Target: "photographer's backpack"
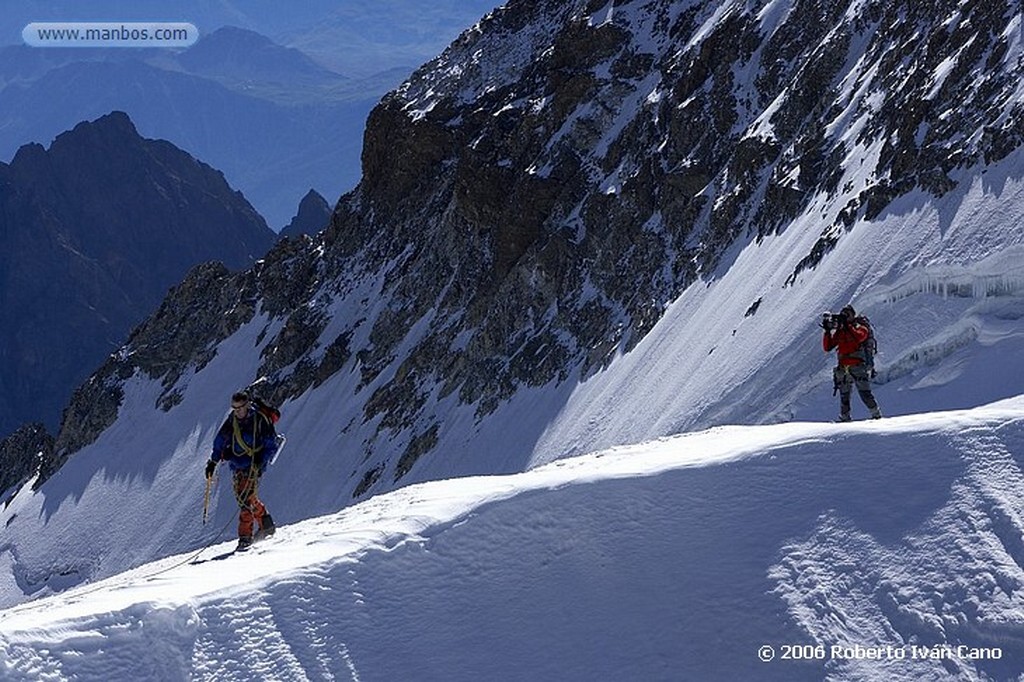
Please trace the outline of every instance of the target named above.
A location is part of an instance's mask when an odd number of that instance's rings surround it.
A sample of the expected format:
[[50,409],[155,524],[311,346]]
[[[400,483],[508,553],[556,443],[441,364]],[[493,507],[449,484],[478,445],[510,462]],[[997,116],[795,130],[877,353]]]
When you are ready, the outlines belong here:
[[868,330],[868,337],[860,346],[858,352],[862,353],[862,358],[871,378],[873,378],[877,375],[874,365],[874,357],[878,351],[877,340],[873,328],[870,323],[869,319],[865,316],[858,316],[854,318],[854,322],[864,327]]

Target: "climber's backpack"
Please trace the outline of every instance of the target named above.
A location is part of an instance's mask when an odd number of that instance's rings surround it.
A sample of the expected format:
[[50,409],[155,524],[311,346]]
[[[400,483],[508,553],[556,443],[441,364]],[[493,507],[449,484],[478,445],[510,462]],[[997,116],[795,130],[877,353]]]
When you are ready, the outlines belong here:
[[266,402],[258,397],[253,397],[252,402],[257,411],[269,420],[272,424],[276,424],[279,420],[281,416],[280,410],[276,407]]
[[[258,396],[252,397],[252,403],[256,410],[268,420],[272,425],[276,425],[282,415],[279,408],[266,402]],[[276,438],[278,446],[273,455],[270,459],[264,462],[263,469],[265,469],[274,463],[283,446],[286,439],[283,434],[277,433]]]

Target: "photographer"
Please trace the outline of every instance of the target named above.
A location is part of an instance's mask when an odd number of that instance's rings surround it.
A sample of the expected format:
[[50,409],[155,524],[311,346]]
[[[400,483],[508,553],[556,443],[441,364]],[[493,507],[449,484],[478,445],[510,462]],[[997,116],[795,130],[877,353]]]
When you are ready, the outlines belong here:
[[861,346],[869,339],[870,333],[867,327],[857,322],[855,310],[849,304],[838,314],[825,313],[821,323],[824,330],[823,347],[826,353],[838,349],[838,364],[833,373],[835,391],[840,393],[840,414],[839,421],[851,421],[851,389],[856,385],[860,397],[874,419],[881,419],[881,413],[876,400],[871,392],[869,371],[865,359],[865,352]]

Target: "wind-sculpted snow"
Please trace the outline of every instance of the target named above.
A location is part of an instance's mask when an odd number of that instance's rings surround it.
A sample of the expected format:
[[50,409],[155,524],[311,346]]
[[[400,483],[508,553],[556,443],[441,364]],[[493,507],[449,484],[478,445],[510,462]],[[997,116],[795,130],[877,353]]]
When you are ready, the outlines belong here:
[[754,427],[725,427],[569,459],[521,474],[440,481],[408,487],[327,516],[284,527],[278,536],[244,555],[224,556],[225,544],[140,567],[126,574],[0,613],[0,666],[5,680],[345,680],[620,679],[779,680],[1013,679],[1024,672],[1024,501],[1024,397],[980,408],[849,425],[801,423]]
[[[1020,655],[1024,604],[1019,596],[1024,560],[1024,506],[1020,501],[1024,444],[1020,429],[1001,424],[965,426],[936,443],[926,466],[934,471],[950,452],[963,459],[963,470],[949,489],[946,503],[911,533],[895,542],[873,534],[830,511],[822,516],[815,531],[785,547],[781,561],[771,572],[778,583],[777,592],[806,624],[816,642],[843,642],[904,650],[906,658],[893,658],[888,670],[889,679],[1016,679],[1024,670]],[[873,663],[856,660],[847,666],[854,679],[871,679]],[[968,658],[992,650],[1000,651],[1002,658],[975,664]],[[912,509],[919,498],[929,493],[924,489],[907,499],[903,510]],[[931,666],[923,666],[920,659],[938,656]],[[922,481],[931,474],[921,471]]]

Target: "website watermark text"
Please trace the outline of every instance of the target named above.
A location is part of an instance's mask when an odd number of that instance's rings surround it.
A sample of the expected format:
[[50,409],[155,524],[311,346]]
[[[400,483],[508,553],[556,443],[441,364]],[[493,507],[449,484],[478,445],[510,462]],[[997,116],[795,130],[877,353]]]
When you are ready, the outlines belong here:
[[28,45],[37,47],[188,47],[198,41],[199,31],[193,24],[182,22],[34,22],[25,26],[22,32],[23,41]]

